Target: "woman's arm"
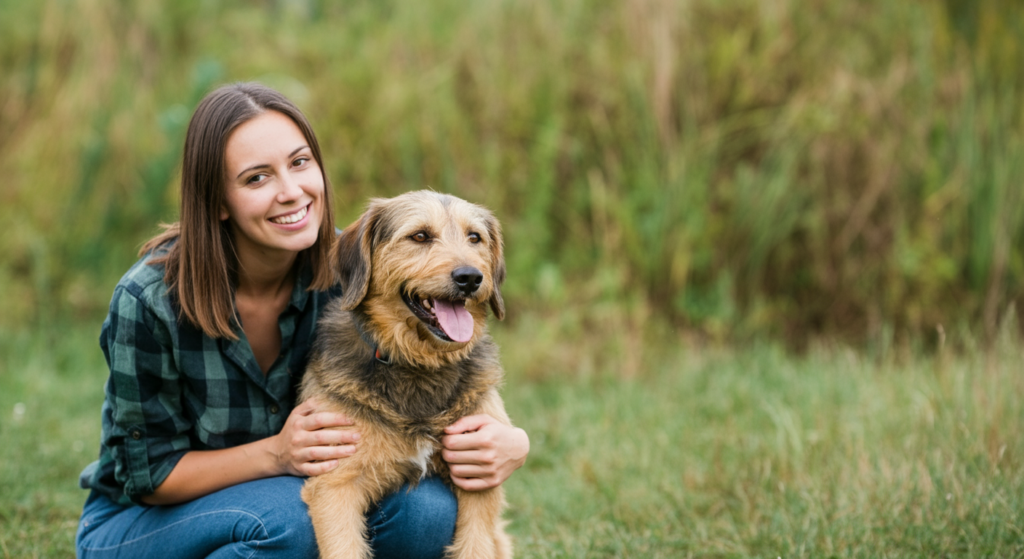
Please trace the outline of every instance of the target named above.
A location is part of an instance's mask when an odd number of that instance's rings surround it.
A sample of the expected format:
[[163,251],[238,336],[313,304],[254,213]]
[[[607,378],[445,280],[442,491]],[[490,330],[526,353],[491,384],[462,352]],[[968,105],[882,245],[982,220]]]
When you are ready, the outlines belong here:
[[316,400],[310,399],[293,410],[281,432],[277,435],[247,444],[225,449],[187,452],[153,494],[141,497],[144,503],[152,505],[167,505],[185,502],[243,482],[281,475],[314,476],[333,470],[338,464],[338,460],[354,454],[359,435],[354,429],[333,429],[337,427],[352,427],[354,423],[341,413],[317,412]]
[[442,457],[449,464],[453,483],[464,490],[473,491],[488,489],[500,485],[516,470],[524,464],[530,448],[529,437],[523,429],[505,425],[489,415],[466,416],[445,429],[446,434],[442,439]]

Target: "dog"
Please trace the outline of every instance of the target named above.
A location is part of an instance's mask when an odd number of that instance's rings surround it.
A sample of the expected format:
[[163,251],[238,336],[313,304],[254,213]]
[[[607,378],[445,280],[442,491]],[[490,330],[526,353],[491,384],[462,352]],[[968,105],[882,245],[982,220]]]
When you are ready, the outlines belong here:
[[373,503],[407,483],[413,483],[432,472],[451,484],[459,504],[454,542],[446,550],[449,557],[461,559],[509,558],[513,552],[500,515],[506,503],[502,487],[470,492],[454,486],[440,451],[443,429],[465,415],[486,414],[511,426],[498,391],[503,375],[496,345],[488,334],[485,322],[489,308],[500,321],[506,314],[500,288],[506,275],[500,223],[488,210],[453,196],[420,190],[389,199],[372,199],[366,212],[340,234],[334,249],[342,292],[325,310],[300,392],[300,402],[316,395],[331,411],[342,412],[354,420],[361,435],[358,451],[330,472],[306,480],[301,496],[308,505],[322,558],[370,558],[364,514]]

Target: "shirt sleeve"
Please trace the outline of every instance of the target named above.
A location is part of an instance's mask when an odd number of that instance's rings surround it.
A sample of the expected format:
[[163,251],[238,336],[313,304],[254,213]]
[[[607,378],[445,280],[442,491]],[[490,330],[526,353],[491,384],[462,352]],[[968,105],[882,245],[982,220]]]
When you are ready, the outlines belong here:
[[192,426],[182,413],[182,390],[179,372],[174,359],[173,343],[167,325],[158,320],[144,300],[123,285],[115,290],[108,317],[101,332],[101,344],[110,369],[110,375],[107,385],[103,432],[103,443],[110,449],[114,464],[114,477],[130,501],[141,504],[141,496],[152,494],[191,446],[188,434]]

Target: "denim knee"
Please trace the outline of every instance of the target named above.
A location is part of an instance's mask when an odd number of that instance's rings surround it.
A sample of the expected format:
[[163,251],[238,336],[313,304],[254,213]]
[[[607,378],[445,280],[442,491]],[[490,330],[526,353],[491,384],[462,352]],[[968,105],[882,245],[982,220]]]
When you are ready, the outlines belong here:
[[454,535],[457,512],[457,501],[453,492],[444,482],[435,477],[428,477],[412,488],[405,486],[382,500],[367,516],[369,533],[376,558],[397,557],[439,558],[443,556],[445,547],[451,544]]
[[217,558],[251,556],[286,559],[314,559],[319,556],[311,520],[300,496],[303,480],[289,477],[278,477],[242,483],[180,505],[166,506],[122,506],[94,493],[85,505],[76,544],[79,557],[206,557]]
[[272,497],[272,502],[262,510],[259,522],[266,532],[262,538],[257,536],[255,531],[251,532],[246,540],[258,543],[259,549],[271,549],[291,550],[296,557],[318,557],[316,538],[306,504],[299,497],[302,480],[295,478],[278,478],[286,485],[294,485],[296,489],[276,494],[272,493],[264,497]]

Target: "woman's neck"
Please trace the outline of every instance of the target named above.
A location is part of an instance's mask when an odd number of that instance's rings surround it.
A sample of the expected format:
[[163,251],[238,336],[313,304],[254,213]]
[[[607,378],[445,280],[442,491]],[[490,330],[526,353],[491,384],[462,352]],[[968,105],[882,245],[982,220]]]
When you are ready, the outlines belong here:
[[260,259],[244,261],[240,253],[239,262],[238,283],[235,294],[235,305],[244,331],[257,363],[264,374],[268,373],[281,352],[282,335],[278,325],[278,318],[287,306],[296,281],[296,257],[277,259]]
[[288,253],[277,255],[266,254],[253,256],[240,253],[238,257],[238,274],[236,290],[236,294],[253,299],[265,299],[276,300],[285,292],[290,292],[294,284],[297,253]]

